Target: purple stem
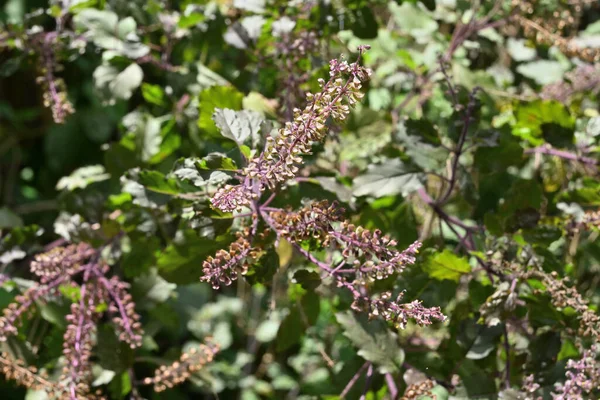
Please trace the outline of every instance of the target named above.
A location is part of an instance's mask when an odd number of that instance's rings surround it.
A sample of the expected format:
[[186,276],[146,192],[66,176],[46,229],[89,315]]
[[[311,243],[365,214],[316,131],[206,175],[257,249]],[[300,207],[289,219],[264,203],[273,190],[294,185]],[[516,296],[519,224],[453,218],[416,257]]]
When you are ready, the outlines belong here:
[[385,374],[385,378],[389,391],[391,399],[391,400],[395,400],[397,398],[398,394],[398,389],[393,376],[389,373]]
[[56,112],[56,120],[63,121],[66,116],[66,112],[62,107],[53,71],[54,67],[53,62],[53,55],[51,46],[52,42],[56,37],[56,32],[53,32],[46,35],[44,39],[42,55],[45,71],[45,77],[52,100],[51,108]]
[[125,331],[129,334],[132,339],[137,335],[133,331],[127,314],[124,306],[119,297],[115,292],[113,287],[103,274],[95,268],[92,270],[97,277],[99,281],[105,288],[108,292],[118,308],[122,318]]
[[372,363],[369,363],[369,364],[366,376],[365,387],[362,394],[360,398],[360,400],[364,400],[366,399],[366,395],[371,385],[371,382],[373,378],[374,374],[374,369]]
[[267,206],[275,199],[276,195],[276,193],[272,193],[266,201],[262,204],[260,208],[266,207]]
[[544,145],[530,149],[526,149],[525,152],[527,154],[543,154],[550,155],[569,160],[591,165],[598,165],[599,161],[596,159],[588,157],[578,155],[567,151],[555,149],[548,145]]
[[[463,115],[463,128],[461,131],[457,145],[454,152],[455,154],[451,170],[450,184],[445,194],[435,201],[440,206],[447,202],[453,191],[457,181],[459,161],[464,149],[464,147],[469,128],[471,123],[472,115],[475,105],[475,95],[478,89],[476,87],[471,93],[467,108]],[[445,75],[452,92],[454,92],[454,89],[444,67],[442,65],[442,71]],[[457,102],[454,106],[458,106]]]
[[71,381],[69,383],[70,400],[76,400],[78,399],[76,390],[77,386],[79,361],[81,360],[81,346],[82,348],[81,338],[84,330],[86,306],[85,304],[87,287],[86,284],[89,279],[91,265],[88,265],[85,270],[83,281],[81,286],[79,306],[79,313],[77,323],[74,345],[76,356],[73,361],[73,364],[70,368]]
[[340,395],[340,399],[341,397],[343,399],[352,388],[358,379],[359,379],[363,372],[365,368],[367,368],[370,364],[370,362],[365,362],[361,367],[350,380]]
[[505,322],[504,327],[504,347],[506,355],[505,370],[505,379],[504,383],[506,389],[510,389],[511,386],[510,381],[511,374],[510,369],[511,369],[510,358],[510,347],[507,328]]

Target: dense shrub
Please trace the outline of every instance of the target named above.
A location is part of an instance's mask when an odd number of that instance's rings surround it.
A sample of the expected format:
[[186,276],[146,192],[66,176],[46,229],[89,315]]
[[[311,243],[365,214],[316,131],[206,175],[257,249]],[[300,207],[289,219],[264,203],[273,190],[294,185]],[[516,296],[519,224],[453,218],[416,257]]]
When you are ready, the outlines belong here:
[[0,294],[1,394],[5,399],[310,399],[592,399],[600,397],[599,336],[600,184],[598,180],[600,9],[596,1],[576,0],[381,0],[281,1],[277,0],[183,1],[7,0],[0,12]]

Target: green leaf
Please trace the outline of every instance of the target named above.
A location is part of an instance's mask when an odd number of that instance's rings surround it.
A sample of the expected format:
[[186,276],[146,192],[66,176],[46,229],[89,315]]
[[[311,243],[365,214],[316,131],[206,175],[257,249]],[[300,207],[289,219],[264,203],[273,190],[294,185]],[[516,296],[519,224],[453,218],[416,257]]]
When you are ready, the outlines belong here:
[[155,255],[157,250],[161,247],[159,239],[156,236],[148,237],[144,235],[135,236],[131,235],[123,239],[122,246],[123,255],[121,259],[121,267],[125,277],[132,278],[149,272],[150,268],[155,265],[156,256]]
[[74,18],[74,23],[77,29],[84,32],[94,43],[97,46],[107,50],[111,50],[131,59],[136,59],[144,56],[148,54],[150,50],[146,45],[142,44],[136,34],[137,25],[134,19],[129,17],[119,21],[117,15],[111,11],[87,8],[80,11]]
[[266,285],[270,285],[275,274],[279,268],[280,263],[278,254],[274,247],[270,247],[266,253],[255,263],[251,267],[245,277],[250,284],[254,284],[258,283]]
[[472,360],[479,360],[485,358],[498,348],[497,347],[499,338],[503,335],[503,329],[502,325],[497,325],[492,327],[485,327],[479,330],[479,333],[470,348],[465,357]]
[[279,320],[272,318],[264,321],[257,327],[255,332],[255,336],[258,341],[262,343],[266,343],[270,342],[276,338],[281,322]]
[[232,178],[231,176],[220,170],[206,168],[202,168],[203,166],[214,165],[226,168],[232,165],[232,163],[223,158],[223,159],[213,159],[211,165],[211,161],[201,160],[194,158],[187,158],[185,159],[179,159],[175,164],[171,174],[181,181],[188,182],[194,186],[200,188],[206,187],[208,185],[217,185],[225,182]]
[[585,177],[572,185],[573,187],[570,191],[566,191],[560,194],[559,198],[564,201],[574,202],[582,206],[596,206],[600,205],[600,183],[597,179],[589,177]]
[[97,336],[97,354],[99,359],[99,363],[102,368],[113,371],[118,374],[128,369],[133,363],[134,359],[134,355],[133,351],[127,343],[120,341],[113,328],[110,324],[104,324],[99,326]]
[[395,135],[395,139],[401,143],[404,148],[405,153],[411,158],[414,164],[427,171],[435,171],[440,169],[443,165],[449,154],[441,145],[438,132],[429,121],[423,119],[419,120],[408,119],[410,120],[399,122]]
[[[137,168],[127,172],[121,179],[122,191],[131,195],[134,204],[147,208],[158,208],[169,201],[175,189],[172,182],[166,179],[161,179],[162,174],[158,172],[150,173],[144,173]],[[140,183],[140,174],[145,176],[144,182],[152,187],[156,191],[146,187]]]
[[303,315],[303,322],[309,326],[311,326],[316,323],[320,313],[321,305],[319,296],[316,296],[314,292],[308,292],[301,298],[300,305]]
[[565,65],[558,61],[538,60],[519,65],[516,70],[522,75],[533,80],[538,84],[542,86],[561,81],[566,71]]
[[350,339],[354,346],[359,349],[358,354],[366,360],[378,365],[380,373],[395,373],[399,371],[404,360],[404,351],[399,347],[396,334],[392,333],[388,328],[386,324],[379,320],[368,321],[365,315],[355,316],[351,311],[336,313],[336,318],[344,330],[344,335]]
[[103,165],[95,165],[78,168],[68,176],[63,177],[59,180],[56,186],[56,190],[65,190],[72,191],[76,189],[82,189],[93,183],[103,181],[109,179],[110,175],[106,173]]
[[[181,191],[178,186],[176,180],[167,177],[163,174],[154,170],[140,170],[137,174],[137,181],[146,188],[154,192],[171,195],[178,195]],[[134,176],[130,172],[129,177]]]
[[294,280],[301,285],[304,290],[312,291],[315,289],[321,284],[321,280],[319,274],[314,271],[311,271],[304,269],[296,271],[294,275]]
[[62,328],[66,327],[66,322],[65,317],[69,312],[69,306],[65,305],[60,305],[53,302],[48,303],[39,305],[40,309],[40,313],[42,317],[47,321],[57,326]]
[[257,15],[242,17],[239,21],[229,26],[223,37],[225,42],[239,49],[245,49],[253,43],[260,36],[263,25],[265,25],[266,21],[264,17]]
[[491,393],[497,393],[497,389],[493,377],[488,374],[485,369],[481,368],[474,360],[464,359],[458,367],[458,375],[460,376],[469,398],[480,398],[484,396],[487,396]]
[[249,11],[255,13],[263,13],[265,10],[266,0],[233,0],[233,7],[243,10]]
[[448,400],[450,396],[450,394],[448,391],[444,386],[440,385],[436,385],[429,391],[433,396],[434,397],[428,396],[424,396],[418,397],[418,400]]
[[18,57],[8,58],[7,60],[0,64],[0,77],[8,77],[12,75],[19,70],[22,60],[25,58],[21,56],[16,56]]
[[15,213],[6,207],[2,207],[0,210],[0,229],[9,228],[19,227],[23,226],[23,220]]
[[356,37],[363,39],[373,39],[377,37],[378,31],[378,25],[372,10],[367,6],[357,8],[355,9],[351,9],[348,16],[350,28]]
[[429,14],[410,2],[403,2],[400,6],[394,2],[389,2],[388,4],[389,10],[395,22],[403,31],[407,32],[417,40],[424,41],[438,30],[438,24]]
[[37,390],[29,389],[26,395],[24,400],[49,400],[50,398],[45,390]]
[[135,149],[142,161],[151,162],[154,157],[161,151],[161,145],[163,141],[163,137],[161,127],[162,120],[154,117],[149,114],[138,111],[135,111],[128,114],[123,118],[122,122],[128,133],[120,142],[131,148]]
[[111,394],[111,398],[113,398],[121,400],[126,398],[126,395],[130,393],[132,389],[132,385],[130,375],[128,371],[125,371],[117,377],[110,382],[109,386],[109,390]]
[[165,106],[164,92],[161,86],[147,83],[143,83],[141,88],[142,90],[142,94],[145,100],[150,103],[160,106]]
[[156,269],[151,269],[149,273],[147,274],[136,277],[132,289],[137,294],[136,298],[142,298],[148,300],[152,303],[161,303],[166,301],[171,297],[172,297],[177,287],[176,284],[168,282],[158,275]]
[[276,342],[276,350],[279,352],[284,351],[299,342],[306,328],[303,323],[302,318],[298,309],[295,306],[288,315],[284,319],[279,327]]
[[213,240],[203,237],[195,236],[195,232],[186,232],[183,240],[169,245],[165,249],[157,258],[157,267],[160,274],[169,282],[180,284],[187,284],[193,282],[197,282],[202,273],[202,263],[209,255],[213,255],[220,248],[220,244]]
[[559,361],[564,359],[577,358],[580,356],[579,352],[575,344],[571,339],[565,338],[562,343],[560,350],[558,354],[557,359]]
[[526,40],[522,39],[517,39],[509,37],[507,41],[507,50],[510,55],[514,60],[519,62],[524,61],[529,61],[533,60],[536,56],[536,49],[532,47],[527,46]]
[[355,178],[353,188],[353,195],[358,197],[363,196],[371,196],[376,198],[386,196],[400,194],[404,196],[419,189],[422,185],[423,174],[416,172],[412,169],[406,166],[398,159],[391,159],[384,164],[376,165],[370,165],[366,173]]
[[261,114],[257,112],[247,110],[235,111],[227,108],[223,109],[219,108],[215,108],[215,112],[213,115],[213,120],[223,136],[234,141],[239,145],[244,144],[248,138],[254,139],[251,141],[256,143],[263,119]]
[[544,125],[555,124],[567,129],[573,129],[575,120],[571,115],[567,107],[560,103],[555,101],[547,101],[538,100],[520,105],[516,110],[516,123],[513,127],[513,134],[527,140],[532,144],[537,146],[543,144],[542,138]]
[[202,91],[199,96],[199,113],[198,126],[203,130],[215,136],[215,137],[219,135],[219,131],[212,118],[216,108],[227,108],[235,110],[239,110],[242,106],[243,94],[238,91],[233,86],[214,86]]
[[237,167],[235,161],[224,154],[215,152],[209,154],[201,159],[197,160],[196,165],[199,169],[206,170],[214,170],[233,171],[237,170]]
[[191,28],[205,21],[206,17],[205,15],[201,13],[194,12],[188,15],[182,15],[179,20],[177,24],[179,28],[188,29],[186,28]]
[[134,63],[123,69],[117,67],[106,63],[97,67],[93,74],[95,85],[104,95],[109,101],[109,103],[114,103],[115,100],[128,100],[132,95],[135,90],[139,87],[142,82],[144,74],[140,66]]
[[471,271],[471,267],[468,262],[464,257],[460,257],[454,254],[451,250],[445,249],[443,252],[435,254],[432,256],[424,263],[423,268],[431,277],[441,281],[446,279],[458,282],[461,276]]
[[116,375],[114,371],[104,369],[100,369],[100,372],[98,373],[95,371],[95,378],[91,385],[94,387],[109,384],[115,376]]

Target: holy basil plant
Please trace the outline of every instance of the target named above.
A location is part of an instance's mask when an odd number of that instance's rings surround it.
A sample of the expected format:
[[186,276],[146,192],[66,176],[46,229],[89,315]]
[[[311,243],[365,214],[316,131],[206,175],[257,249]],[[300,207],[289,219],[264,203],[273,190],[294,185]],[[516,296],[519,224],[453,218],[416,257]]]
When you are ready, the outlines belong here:
[[9,0],[0,9],[0,313],[0,392],[8,399],[245,399],[440,399],[595,399],[600,397],[600,278],[600,185],[598,181],[600,122],[600,5],[588,0],[496,0],[492,1],[400,0],[284,1],[280,0],[170,1],[63,1]]

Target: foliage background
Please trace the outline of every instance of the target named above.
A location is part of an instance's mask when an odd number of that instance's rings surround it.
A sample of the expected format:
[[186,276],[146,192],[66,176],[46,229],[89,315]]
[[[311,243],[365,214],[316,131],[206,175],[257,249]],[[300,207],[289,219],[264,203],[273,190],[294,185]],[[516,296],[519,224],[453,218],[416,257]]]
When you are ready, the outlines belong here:
[[[567,361],[578,360],[598,337],[578,331],[584,309],[552,301],[573,286],[594,312],[599,302],[598,204],[599,74],[596,49],[600,44],[600,9],[594,2],[561,0],[472,2],[459,0],[385,1],[344,0],[318,1],[163,1],[79,0],[67,1],[7,0],[0,10],[0,219],[3,284],[0,301],[4,307],[34,279],[27,267],[33,256],[58,239],[100,246],[119,233],[115,264],[130,287],[145,329],[143,347],[133,352],[113,340],[107,324],[98,330],[94,367],[95,383],[112,399],[129,398],[140,377],[152,375],[156,366],[176,359],[183,350],[212,336],[221,348],[215,360],[178,387],[158,394],[140,384],[140,395],[150,399],[233,398],[361,398],[417,398],[405,388],[428,379],[437,398],[527,398],[527,375],[540,385],[537,395],[549,398],[569,378]],[[272,205],[299,208],[306,199],[340,201],[353,222],[391,235],[403,249],[418,239],[424,243],[416,262],[404,274],[373,283],[374,291],[406,290],[405,298],[440,307],[448,320],[424,328],[411,323],[405,329],[350,311],[350,296],[321,278],[314,267],[282,240],[243,278],[218,291],[199,281],[204,260],[233,241],[239,220],[210,208],[206,197],[224,178],[224,172],[193,163],[215,151],[242,165],[245,152],[257,147],[271,127],[290,120],[292,107],[303,107],[305,91],[319,92],[317,78],[327,78],[327,61],[342,56],[354,61],[359,44],[371,45],[361,62],[374,70],[363,99],[343,125],[331,127],[330,135],[306,161],[299,178],[285,185]],[[20,331],[17,343],[4,342],[13,352],[18,345],[34,352],[30,362],[51,372],[60,358],[69,299],[65,298],[39,305]],[[223,108],[252,111],[260,120],[245,119],[228,134],[212,114]],[[0,391],[5,399],[43,399],[47,394],[2,381]],[[600,383],[596,367],[586,367],[583,380]],[[546,276],[570,278],[566,286],[552,286]],[[558,398],[598,397],[593,392]]]

